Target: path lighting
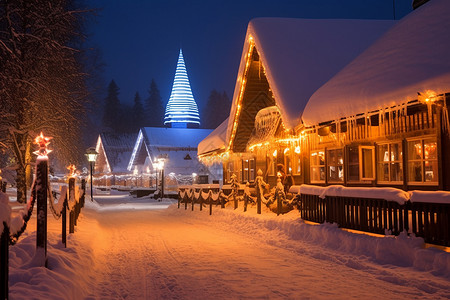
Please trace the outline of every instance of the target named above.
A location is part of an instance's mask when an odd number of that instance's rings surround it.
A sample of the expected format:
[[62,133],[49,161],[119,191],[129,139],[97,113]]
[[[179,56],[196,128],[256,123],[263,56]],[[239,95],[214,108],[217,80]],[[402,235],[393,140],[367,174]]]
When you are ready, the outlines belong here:
[[158,169],[161,170],[161,198],[164,198],[164,185],[165,181],[164,174],[164,167],[166,158],[163,156],[162,156],[158,158]]
[[93,201],[93,167],[97,157],[98,153],[95,149],[94,147],[91,147],[86,150],[86,154],[85,154],[90,164],[91,190],[91,201]]

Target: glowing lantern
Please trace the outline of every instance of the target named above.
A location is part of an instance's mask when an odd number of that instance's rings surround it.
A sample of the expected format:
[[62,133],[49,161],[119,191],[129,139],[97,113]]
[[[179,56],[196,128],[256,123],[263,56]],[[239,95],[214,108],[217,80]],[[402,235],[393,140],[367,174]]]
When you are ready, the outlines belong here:
[[277,151],[276,149],[273,153],[273,156],[276,157],[277,155]]
[[300,146],[296,146],[295,149],[295,153],[300,154],[301,153]]

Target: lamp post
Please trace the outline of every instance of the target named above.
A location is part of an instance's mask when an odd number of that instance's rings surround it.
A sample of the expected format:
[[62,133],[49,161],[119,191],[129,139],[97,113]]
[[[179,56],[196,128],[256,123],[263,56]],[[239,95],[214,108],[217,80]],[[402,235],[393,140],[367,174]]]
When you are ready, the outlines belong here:
[[161,170],[161,180],[160,178],[161,186],[161,199],[164,198],[164,184],[165,180],[164,175],[164,171],[165,157],[162,157],[158,158],[159,169]]
[[95,149],[94,147],[91,147],[86,150],[86,154],[85,154],[90,164],[90,168],[91,186],[91,201],[93,201],[93,166],[96,160],[98,153]]

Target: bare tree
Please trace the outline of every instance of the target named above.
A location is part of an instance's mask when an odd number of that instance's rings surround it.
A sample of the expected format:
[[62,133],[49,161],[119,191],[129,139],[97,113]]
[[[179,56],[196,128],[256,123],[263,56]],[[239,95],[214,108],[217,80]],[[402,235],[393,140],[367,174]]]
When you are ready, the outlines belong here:
[[85,84],[86,75],[78,61],[80,55],[81,27],[84,10],[74,9],[75,5],[72,0],[51,0],[47,1],[31,0],[0,0],[0,141],[7,146],[15,158],[17,174],[17,200],[23,203],[26,199],[27,180],[32,159],[32,138],[41,131],[54,138],[52,145],[58,150],[54,152],[61,161],[75,161],[80,152],[77,145],[81,145],[80,122],[83,118],[88,94]]

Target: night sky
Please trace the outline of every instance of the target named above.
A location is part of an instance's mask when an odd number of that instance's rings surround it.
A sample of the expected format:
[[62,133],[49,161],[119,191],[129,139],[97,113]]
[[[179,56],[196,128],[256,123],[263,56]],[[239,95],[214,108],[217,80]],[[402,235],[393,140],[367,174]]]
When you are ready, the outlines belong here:
[[[154,78],[161,92],[162,99],[165,105],[169,98],[180,47],[182,47],[193,94],[200,108],[205,104],[211,90],[226,91],[231,99],[233,92],[248,21],[256,17],[283,17],[306,18],[393,19],[393,0],[277,0],[212,0],[208,1],[166,0],[151,1],[139,0],[124,1],[104,0],[95,0],[89,2],[92,7],[101,9],[96,22],[90,26],[90,41],[100,49],[105,67],[103,78],[106,86],[113,78],[121,90],[119,97],[122,102],[132,103],[137,90],[143,99],[147,98],[150,81]],[[396,19],[400,19],[412,10],[411,6],[412,0],[395,0],[395,11]]]

